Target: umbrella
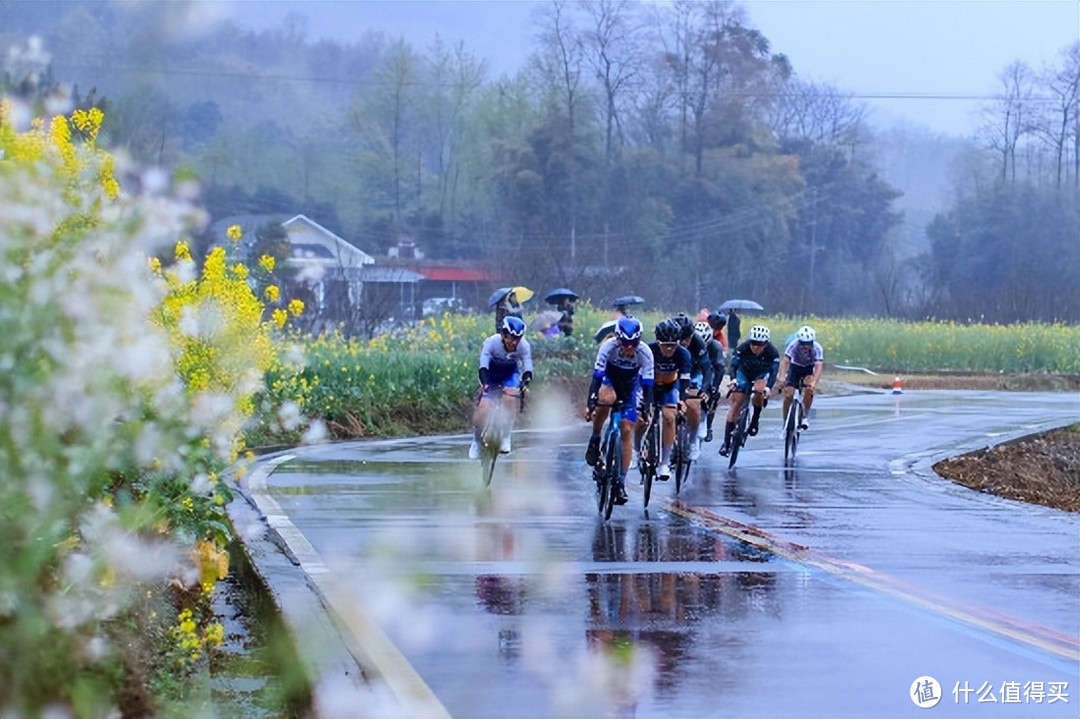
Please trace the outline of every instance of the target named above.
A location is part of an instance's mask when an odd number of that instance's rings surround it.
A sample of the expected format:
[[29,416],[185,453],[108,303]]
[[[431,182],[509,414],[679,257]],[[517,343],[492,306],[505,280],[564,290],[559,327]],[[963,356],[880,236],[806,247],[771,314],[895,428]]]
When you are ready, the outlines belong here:
[[615,299],[611,305],[616,308],[628,306],[626,305],[640,304],[645,301],[642,297],[634,295],[628,295]]
[[607,337],[613,335],[615,328],[616,320],[611,320],[604,323],[594,335],[594,340],[598,343],[602,342]]
[[543,333],[549,329],[561,319],[562,313],[558,311],[542,311],[532,320],[531,325],[533,330]]
[[489,297],[488,304],[489,308],[493,308],[503,300],[506,296],[512,292],[516,294],[519,303],[524,303],[533,296],[534,292],[528,288],[523,286],[515,286],[513,287],[505,287],[498,289]]
[[752,300],[740,299],[730,299],[721,304],[719,308],[720,311],[733,310],[756,310],[763,311],[764,308],[758,303]]
[[572,300],[576,300],[580,297],[576,293],[569,289],[565,288],[560,288],[551,291],[544,298],[545,302],[552,304],[558,304],[559,298],[568,298]]

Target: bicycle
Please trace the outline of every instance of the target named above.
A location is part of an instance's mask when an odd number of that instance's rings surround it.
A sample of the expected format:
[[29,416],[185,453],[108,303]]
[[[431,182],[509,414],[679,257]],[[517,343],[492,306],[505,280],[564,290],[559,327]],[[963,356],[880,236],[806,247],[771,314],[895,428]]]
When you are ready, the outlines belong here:
[[672,449],[671,466],[675,479],[675,493],[679,494],[684,483],[688,476],[691,463],[689,458],[691,438],[685,411],[680,410],[676,414],[675,440]]
[[638,466],[642,479],[644,506],[647,510],[651,495],[651,489],[656,477],[661,458],[662,444],[662,408],[654,405],[649,423],[642,437]]
[[740,448],[745,445],[746,440],[749,435],[747,433],[747,428],[749,421],[749,414],[752,408],[753,403],[752,399],[754,394],[766,395],[768,390],[760,391],[752,391],[743,404],[738,415],[732,432],[729,459],[729,469],[734,468]]
[[802,388],[801,384],[793,389],[794,390],[789,408],[784,420],[784,466],[793,466],[798,445],[800,438],[805,409],[803,405]]
[[[487,395],[491,400],[485,422],[480,434],[480,458],[483,483],[485,487],[490,487],[497,459],[501,453],[504,440],[512,431],[513,421],[507,414],[504,398],[508,392],[506,387],[498,387],[487,391]],[[524,384],[517,393],[519,414],[524,411],[524,399],[529,387]],[[478,391],[477,404],[486,395],[482,387]]]
[[611,411],[602,434],[600,456],[593,468],[593,478],[596,484],[598,512],[605,521],[610,519],[614,506],[621,469],[622,453],[622,443],[621,426],[623,402],[619,400],[610,405]]

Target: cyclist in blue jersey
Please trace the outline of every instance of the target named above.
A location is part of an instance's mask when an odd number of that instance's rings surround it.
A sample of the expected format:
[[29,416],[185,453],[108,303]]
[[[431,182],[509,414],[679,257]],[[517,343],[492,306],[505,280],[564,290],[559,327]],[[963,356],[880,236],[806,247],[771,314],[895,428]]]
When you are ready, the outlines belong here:
[[642,327],[638,318],[627,316],[616,320],[614,337],[605,340],[598,350],[587,402],[587,415],[592,421],[592,432],[586,453],[586,462],[592,467],[600,458],[600,436],[610,412],[610,407],[617,399],[623,403],[620,430],[622,438],[622,453],[616,503],[625,504],[627,500],[624,479],[630,463],[633,446],[633,433],[637,418],[638,393],[640,388],[644,407],[651,408],[654,379],[654,366],[652,352],[647,346],[641,344]]
[[750,436],[756,435],[761,411],[767,404],[767,396],[776,380],[780,360],[778,351],[770,341],[770,331],[766,326],[756,325],[750,328],[748,340],[737,347],[733,354],[731,366],[733,378],[732,400],[726,421],[724,442],[718,453],[723,456],[729,456],[731,447],[730,442],[736,420],[750,393],[754,393],[752,418],[746,432]]
[[[660,321],[655,330],[656,341],[649,345],[654,360],[654,405],[661,408],[662,423],[660,460],[658,464],[657,476],[660,481],[667,481],[671,474],[670,460],[675,437],[676,411],[680,406],[684,409],[690,382],[691,360],[689,351],[679,344],[680,328],[672,319]],[[638,422],[636,444],[640,445],[641,437],[648,423],[648,416]],[[639,458],[635,451],[633,466]]]
[[[515,415],[514,406],[518,399],[518,395],[527,388],[532,379],[533,369],[530,344],[524,337],[526,326],[523,320],[515,316],[509,315],[503,318],[500,333],[489,336],[484,342],[480,352],[478,373],[481,387],[480,399],[473,415],[474,437],[469,449],[469,457],[476,460],[480,454],[480,433],[485,424],[490,405],[500,394],[507,410],[506,416],[511,417]],[[500,452],[507,453],[511,451],[511,437],[508,431],[502,439]]]
[[780,362],[778,388],[784,391],[782,418],[786,418],[788,410],[793,399],[795,388],[801,386],[803,399],[804,411],[800,429],[808,429],[808,418],[814,395],[814,389],[823,371],[823,348],[817,341],[816,330],[805,324],[796,333],[796,337],[786,347]]

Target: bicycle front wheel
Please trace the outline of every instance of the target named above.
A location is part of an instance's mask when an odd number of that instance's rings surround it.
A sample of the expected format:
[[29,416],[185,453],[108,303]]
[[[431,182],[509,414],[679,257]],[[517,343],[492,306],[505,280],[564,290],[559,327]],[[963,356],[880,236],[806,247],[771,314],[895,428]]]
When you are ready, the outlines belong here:
[[605,501],[601,508],[602,515],[605,520],[609,519],[613,510],[621,469],[622,447],[621,434],[617,428],[611,435],[605,456],[605,473],[606,477],[605,484],[607,488]]
[[685,420],[680,420],[677,425],[676,434],[675,459],[673,468],[675,476],[675,493],[679,494],[684,483],[688,476],[691,462],[689,458],[690,446],[690,441],[688,425]]
[[799,429],[802,419],[802,404],[796,396],[793,400],[788,412],[785,422],[785,453],[784,455],[785,465],[794,463],[795,456],[799,439]]
[[740,450],[746,439],[746,429],[748,418],[748,412],[749,398],[746,403],[748,404],[741,409],[732,432],[731,443],[731,450],[729,458],[729,469],[734,468]]

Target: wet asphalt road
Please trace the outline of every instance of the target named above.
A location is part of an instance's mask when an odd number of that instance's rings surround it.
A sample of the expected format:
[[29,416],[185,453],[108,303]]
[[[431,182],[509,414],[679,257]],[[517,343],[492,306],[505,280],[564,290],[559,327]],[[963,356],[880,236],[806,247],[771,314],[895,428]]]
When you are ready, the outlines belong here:
[[[587,429],[582,421],[555,421],[561,427],[515,433],[515,452],[500,460],[491,491],[480,490],[478,462],[466,460],[466,436],[334,444],[303,449],[278,457],[266,489],[318,554],[341,589],[333,599],[336,610],[372,616],[449,713],[459,717],[567,716],[732,717],[1078,716],[1080,706],[1080,517],[971,492],[935,477],[928,466],[938,458],[1080,419],[1080,397],[1066,394],[911,392],[898,396],[878,394],[819,398],[794,470],[784,470],[777,408],[769,406],[760,436],[750,439],[733,473],[708,443],[679,498],[672,483],[655,485],[648,515],[642,510],[640,490],[630,484],[631,501],[604,524],[596,516],[589,470],[582,460]],[[937,706],[923,710],[913,700],[913,682],[924,675],[938,681]]]

